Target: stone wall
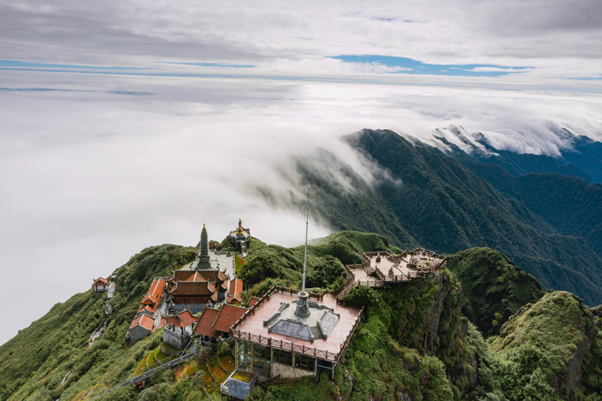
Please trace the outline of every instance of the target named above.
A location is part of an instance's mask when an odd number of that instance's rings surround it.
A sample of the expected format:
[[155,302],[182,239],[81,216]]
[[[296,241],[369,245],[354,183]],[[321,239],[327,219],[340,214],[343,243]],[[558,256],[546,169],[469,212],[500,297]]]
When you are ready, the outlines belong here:
[[136,326],[128,331],[129,335],[130,340],[139,340],[151,334],[151,331],[145,328],[138,325],[136,325]]
[[190,339],[190,337],[186,330],[179,327],[174,326],[173,324],[168,324],[164,329],[163,336],[163,340],[167,343],[179,349],[183,349],[188,343]]
[[311,376],[315,375],[315,371],[309,371],[301,369],[295,367],[274,362],[273,367],[272,377],[278,376],[279,374],[281,378],[298,378],[307,376]]

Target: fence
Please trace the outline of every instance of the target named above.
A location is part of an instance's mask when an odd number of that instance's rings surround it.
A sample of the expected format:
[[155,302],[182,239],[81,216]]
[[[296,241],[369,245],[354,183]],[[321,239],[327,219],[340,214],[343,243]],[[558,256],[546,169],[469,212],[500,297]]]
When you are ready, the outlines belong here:
[[310,347],[303,345],[299,345],[282,340],[276,340],[272,338],[239,331],[241,330],[232,330],[230,335],[235,338],[244,341],[273,348],[317,358],[334,362],[337,362],[339,353],[334,353],[323,350],[319,350],[314,347]]

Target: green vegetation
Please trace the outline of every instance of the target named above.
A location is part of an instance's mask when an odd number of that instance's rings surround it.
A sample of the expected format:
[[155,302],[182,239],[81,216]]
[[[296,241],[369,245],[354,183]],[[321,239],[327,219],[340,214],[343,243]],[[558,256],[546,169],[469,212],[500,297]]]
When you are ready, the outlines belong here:
[[[399,248],[390,246],[387,240],[379,235],[347,231],[332,234],[314,245],[308,246],[307,267],[308,271],[307,282],[308,287],[330,287],[334,289],[344,281],[345,269],[344,265],[349,264],[361,263],[361,257],[364,252],[384,250],[393,253],[400,253]],[[268,278],[277,278],[287,281],[301,283],[303,267],[304,246],[289,248],[276,245],[267,245],[254,238],[249,247],[249,256],[246,261],[244,269],[239,277],[248,285],[254,285]]]
[[239,256],[237,255],[235,255],[235,271],[237,275],[238,276],[239,276],[243,267],[245,261]]
[[[335,368],[332,382],[327,375],[293,380],[281,379],[255,388],[249,399],[256,400],[372,399],[397,400],[409,396],[414,400],[555,400],[566,389],[576,401],[602,400],[602,335],[600,331],[602,308],[589,311],[575,298],[566,292],[548,292],[540,299],[536,281],[518,269],[503,255],[485,248],[469,249],[449,257],[450,270],[443,269],[439,275],[378,289],[358,286],[346,298],[365,303],[365,311],[341,363]],[[126,380],[154,363],[165,362],[168,357],[161,352],[162,329],[130,346],[125,345],[124,336],[152,280],[190,262],[195,256],[195,249],[171,245],[146,248],[119,268],[116,278],[118,291],[110,302],[114,312],[106,317],[107,329],[91,346],[87,346],[88,337],[104,321],[105,297],[88,291],[52,308],[50,312],[0,348],[0,400],[86,400]],[[216,349],[207,348],[193,359],[173,369],[158,370],[147,380],[143,391],[136,391],[132,385],[104,395],[98,400],[160,400],[199,401],[221,399],[219,385],[235,369],[231,347],[224,343]],[[387,250],[393,253],[401,252],[378,235],[343,231],[316,242],[309,247],[309,283],[330,290],[343,282],[344,264],[360,262],[363,251]],[[291,249],[265,244],[253,238],[245,268],[261,275],[243,297],[261,296],[274,285],[300,286],[303,246]],[[489,338],[487,343],[481,333],[463,314],[465,309],[477,325],[485,327]],[[572,383],[583,365],[581,381]],[[500,322],[495,327],[488,320]],[[508,318],[507,311],[517,312]],[[267,269],[259,261],[268,263]]]
[[541,286],[537,280],[517,267],[502,253],[493,251],[488,248],[473,248],[448,256],[447,266],[463,285],[464,294],[468,301],[463,307],[463,313],[487,336],[498,334],[502,324],[523,305],[536,302],[543,294]]
[[285,379],[277,380],[266,389],[260,386],[256,386],[246,399],[248,401],[278,401],[282,400],[299,401],[307,401],[335,399],[338,394],[336,386],[329,380],[327,374],[322,374],[318,383],[314,384],[316,379],[313,377],[307,377],[293,380]]
[[107,327],[101,338],[88,348],[87,342],[91,334],[103,321],[106,302],[104,294],[95,294],[91,290],[74,296],[65,303],[55,305],[44,317],[33,323],[8,342],[0,347],[0,357],[3,361],[0,371],[0,400],[38,399],[43,400],[62,394],[63,399],[82,399],[92,387],[99,392],[130,377],[142,358],[160,345],[162,330],[126,349],[124,338],[143,297],[146,293],[155,276],[166,276],[169,271],[193,260],[195,253],[193,249],[174,245],[163,245],[148,248],[133,257],[119,269],[116,277],[117,287],[114,298],[110,302],[114,313],[107,317]]
[[[401,284],[390,290],[377,290],[360,286],[349,295],[350,299],[367,303],[366,319],[359,325],[347,354],[346,366],[355,381],[351,399],[363,400],[370,397],[394,400],[397,392],[408,394],[415,400],[449,400],[460,399],[460,395],[475,385],[472,381],[474,347],[470,347],[462,328],[467,323],[459,314],[462,295],[452,274],[440,275],[438,282],[416,280],[409,283]],[[443,313],[438,317],[434,312],[443,306]],[[448,381],[448,375],[453,379]]]

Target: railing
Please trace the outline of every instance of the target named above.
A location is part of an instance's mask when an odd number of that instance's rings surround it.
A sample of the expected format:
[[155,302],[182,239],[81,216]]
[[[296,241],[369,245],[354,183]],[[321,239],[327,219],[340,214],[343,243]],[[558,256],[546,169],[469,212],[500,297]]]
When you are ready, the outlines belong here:
[[337,305],[344,306],[355,307],[353,308],[362,309],[365,305],[366,304],[359,302],[350,300],[339,298],[336,301]]
[[232,332],[232,330],[236,329],[250,316],[254,314],[255,310],[267,300],[271,293],[275,290],[276,286],[274,286],[269,290],[260,298],[258,302],[245,312],[237,322],[236,321],[232,327],[231,326],[230,332]]
[[384,281],[387,282],[392,282],[409,281],[410,279],[410,275],[407,276],[402,274],[403,275],[386,275]]
[[369,256],[365,253],[362,256],[362,265],[365,266],[370,266],[370,260],[371,260]]
[[358,283],[360,282],[356,281],[349,281],[341,290],[341,291],[336,294],[335,297],[337,299],[341,298],[345,296],[350,293],[353,289],[359,285]]
[[344,296],[348,294],[351,290],[357,286],[353,275],[353,278],[349,279],[340,286],[333,294],[335,298],[343,297]]
[[[271,290],[290,293],[291,295],[294,294],[298,294],[302,290],[298,290],[280,286],[273,286]],[[321,302],[323,299],[324,294],[321,294],[309,292],[308,296],[311,300],[311,298],[316,299]]]
[[345,266],[346,271],[348,280],[354,280],[355,278],[355,274],[353,271],[353,270],[362,269],[365,267],[363,265],[359,265],[355,264],[357,265],[349,265]]
[[383,287],[385,282],[384,280],[368,280],[364,281],[357,281],[358,285],[362,285],[370,287]]
[[269,337],[262,336],[240,331],[241,330],[231,330],[231,336],[240,340],[281,350],[295,353],[335,362],[338,361],[338,353],[334,353],[323,350],[319,350],[314,347],[310,347],[303,345],[299,345],[282,340],[275,340]]

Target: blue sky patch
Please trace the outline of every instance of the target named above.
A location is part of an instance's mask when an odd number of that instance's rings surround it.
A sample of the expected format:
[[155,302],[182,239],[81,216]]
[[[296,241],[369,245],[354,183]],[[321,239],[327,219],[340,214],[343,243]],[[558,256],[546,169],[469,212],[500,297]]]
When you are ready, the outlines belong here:
[[526,72],[532,68],[528,67],[507,67],[495,65],[477,64],[453,65],[428,64],[408,58],[371,55],[344,55],[331,58],[353,63],[375,63],[390,67],[399,67],[404,69],[396,73],[431,75],[463,76],[478,77],[496,77],[514,73]]

